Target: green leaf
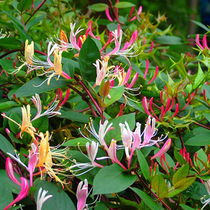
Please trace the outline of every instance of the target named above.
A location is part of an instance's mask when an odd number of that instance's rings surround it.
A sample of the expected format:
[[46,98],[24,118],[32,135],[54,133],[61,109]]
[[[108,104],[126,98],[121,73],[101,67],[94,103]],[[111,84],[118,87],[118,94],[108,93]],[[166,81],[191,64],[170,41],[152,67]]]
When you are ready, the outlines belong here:
[[188,139],[185,143],[185,145],[194,146],[205,146],[210,144],[210,131],[208,131],[200,133],[193,137]]
[[[6,188],[10,190],[11,193],[19,194],[20,193],[20,189],[21,187],[12,181],[8,176],[6,172],[6,170],[2,170],[1,168],[0,173],[0,178],[1,182],[0,183],[2,183],[5,187],[6,185]],[[20,182],[20,175],[19,175],[14,172],[14,174],[18,181],[19,180]]]
[[203,82],[206,76],[202,70],[201,65],[200,67],[200,63],[198,63],[198,72],[197,72],[193,86],[193,88],[194,90],[198,88]]
[[20,106],[21,105],[13,101],[5,101],[7,102],[0,103],[0,110],[9,109],[12,107],[16,106]]
[[151,185],[152,189],[156,192],[159,198],[163,198],[167,196],[168,192],[168,188],[164,179],[161,175],[156,175],[158,176],[154,176],[152,180]]
[[175,69],[177,69],[179,73],[182,77],[184,80],[186,78],[188,74],[187,73],[184,65],[183,58],[182,58],[177,62],[173,61],[170,57],[170,59],[173,63],[172,68],[175,67],[177,68]]
[[200,22],[193,20],[190,21],[194,23],[208,32],[209,32],[209,28],[205,26],[205,25]]
[[41,187],[44,190],[48,191],[47,195],[52,195],[53,197],[46,201],[43,205],[42,210],[58,210],[67,209],[76,210],[76,209],[73,203],[68,195],[59,187],[54,183],[51,183],[47,181],[40,181],[40,182],[37,187],[37,192],[36,190],[35,197],[35,198],[37,202],[37,197],[38,191]]
[[155,41],[161,44],[172,45],[179,45],[183,44],[183,40],[179,37],[173,36],[166,35],[162,36],[159,36],[154,39],[154,41]]
[[9,141],[1,134],[0,135],[0,148],[5,154],[10,153],[14,155],[15,153],[15,151],[14,153],[15,149]]
[[204,195],[208,195],[208,193],[206,189],[205,185],[197,181],[195,181],[187,190],[183,192],[184,195],[191,198],[196,200],[200,200]]
[[106,10],[108,7],[108,5],[103,3],[97,3],[92,5],[91,6],[90,4],[89,9],[93,10],[97,12],[101,12]]
[[204,117],[208,120],[209,123],[210,121],[210,113],[203,113]]
[[189,165],[188,163],[183,166],[173,175],[172,182],[175,188],[177,188],[177,183],[181,180],[186,178],[188,174],[189,170]]
[[62,118],[63,118],[71,120],[80,122],[87,123],[89,122],[89,116],[76,112],[68,110],[70,111],[66,111],[62,110],[60,111],[61,113],[62,114],[57,117]]
[[149,167],[147,162],[144,156],[140,150],[138,149],[136,149],[136,151],[138,159],[139,164],[144,177],[148,180],[150,178]]
[[[19,131],[20,133],[20,126],[19,126],[15,123],[10,120],[8,122],[10,130],[14,133],[17,134]],[[19,117],[17,113],[14,111],[13,110],[11,114],[12,115],[8,116],[16,122],[21,124],[22,122],[22,121]]]
[[181,206],[183,210],[194,210],[194,208],[192,208],[187,205],[183,204],[179,204],[179,206]]
[[107,194],[120,192],[126,189],[135,182],[136,178],[136,176],[134,175],[132,175],[124,171],[124,169],[119,166],[120,165],[114,164],[112,165],[103,167],[96,175],[93,182],[93,193],[94,195],[99,194]]
[[174,153],[174,155],[176,159],[179,163],[181,165],[185,164],[186,162],[186,161],[180,153],[178,153],[178,152],[175,148]]
[[205,91],[206,96],[209,100],[210,98],[210,86],[205,84],[204,84],[202,88],[202,93],[204,89]]
[[174,186],[176,190],[177,189],[183,191],[186,189],[195,181],[196,177],[190,177],[183,179],[177,182],[176,181],[176,186]]
[[11,190],[6,186],[5,185],[2,181],[1,179],[0,186],[0,209],[3,209],[8,205],[14,200]]
[[48,86],[46,82],[40,86],[39,85],[47,78],[43,78],[37,77],[33,79],[26,83],[18,89],[15,93],[17,98],[21,97],[25,97],[33,95],[36,93],[38,94],[52,90],[62,87],[66,86],[70,83],[69,82],[63,79],[56,80],[55,78],[51,79],[50,85]]
[[79,54],[79,60],[80,72],[83,79],[88,81],[89,82],[95,82],[96,78],[96,67],[92,64],[95,63],[97,59],[100,59],[100,53],[98,48],[93,40],[88,36],[84,43],[83,44]]
[[195,160],[195,156],[194,158],[193,162],[194,160],[194,165],[201,168],[206,167],[207,167],[206,164],[208,160],[207,157],[206,153],[202,150],[204,149],[201,149],[197,151],[197,163]]
[[[22,49],[22,43],[18,40],[14,38],[10,37],[6,38],[4,38],[0,39],[0,46],[3,48],[12,50],[13,49]],[[1,61],[5,61],[2,59],[0,61],[3,62]],[[6,60],[6,61],[10,61],[8,60]]]
[[20,21],[13,16],[8,13],[9,12],[3,11],[12,21],[15,27],[18,31],[21,37],[25,42],[27,38],[29,41],[32,41],[31,37],[30,37],[24,29]]
[[62,146],[79,146],[77,145],[81,146],[85,146],[87,142],[89,142],[87,139],[83,138],[78,138],[74,139],[71,139],[63,143]]
[[[0,60],[0,64],[4,70],[5,69],[7,72],[12,73],[10,72],[14,71],[13,62],[12,60],[2,59]],[[1,38],[0,40],[1,42]]]
[[32,2],[32,0],[22,0],[18,3],[17,8],[20,12],[23,12],[25,10],[30,9]]
[[138,196],[139,194],[139,196],[150,209],[155,210],[163,210],[163,208],[157,203],[146,193],[137,188],[135,188],[131,187],[131,191],[132,189]]
[[132,114],[123,115],[112,120],[111,120],[109,124],[112,123],[114,124],[111,126],[115,128],[107,132],[106,136],[105,137],[106,142],[112,142],[110,141],[114,138],[116,141],[121,140],[121,130],[119,124],[120,123],[124,124],[125,122],[125,120],[128,124],[131,130],[133,130],[135,126],[135,113],[130,113]]
[[109,94],[111,97],[112,98],[106,97],[104,101],[104,102],[106,105],[106,107],[110,106],[112,104],[116,101],[120,99],[122,96],[124,92],[124,88],[123,86],[119,86],[119,87],[112,88],[109,93]]
[[117,8],[126,8],[136,6],[135,4],[128,2],[119,2],[114,5],[116,9]]
[[67,60],[69,61],[65,61],[65,63],[62,68],[62,70],[72,78],[73,78],[75,70],[75,68],[73,64],[72,64],[70,59]]
[[48,14],[43,14],[45,15],[42,15],[33,19],[28,22],[26,26],[26,30],[28,30],[32,27],[36,25],[38,23],[40,23],[38,22],[44,19],[44,17]]
[[136,203],[136,202],[129,200],[126,199],[122,197],[118,197],[121,203],[121,205],[126,206],[127,209],[132,210],[140,210],[140,208],[139,204]]
[[32,124],[35,128],[38,128],[38,131],[41,132],[46,132],[48,129],[49,124],[49,120],[47,116],[42,116],[44,117],[41,117],[33,121]]

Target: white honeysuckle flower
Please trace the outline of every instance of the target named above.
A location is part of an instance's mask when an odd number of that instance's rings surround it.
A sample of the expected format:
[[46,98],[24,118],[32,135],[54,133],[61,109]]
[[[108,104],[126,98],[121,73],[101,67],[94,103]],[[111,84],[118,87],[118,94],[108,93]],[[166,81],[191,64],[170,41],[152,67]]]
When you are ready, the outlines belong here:
[[37,199],[37,210],[41,210],[44,203],[49,199],[53,197],[53,195],[47,195],[47,196],[45,195],[49,192],[45,190],[44,191],[41,187],[38,192]]
[[34,97],[33,95],[31,99],[32,100],[37,109],[37,113],[35,117],[31,120],[33,121],[38,118],[44,116],[52,117],[56,115],[60,115],[62,114],[58,111],[55,111],[55,110],[57,107],[58,102],[54,101],[53,102],[48,108],[45,112],[41,113],[42,111],[42,107],[41,100],[38,94],[36,92]]

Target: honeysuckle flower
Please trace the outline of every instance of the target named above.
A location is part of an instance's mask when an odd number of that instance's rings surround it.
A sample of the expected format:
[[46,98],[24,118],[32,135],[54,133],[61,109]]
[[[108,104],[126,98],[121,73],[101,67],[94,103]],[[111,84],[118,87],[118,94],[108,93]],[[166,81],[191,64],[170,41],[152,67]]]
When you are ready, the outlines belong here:
[[156,158],[160,157],[164,154],[169,150],[171,146],[171,141],[173,140],[169,139],[168,139],[159,151],[159,152],[155,154],[155,155],[151,157],[151,161],[152,160]]
[[33,65],[34,49],[34,43],[32,40],[31,44],[28,44],[28,40],[26,40],[25,45],[25,62],[14,71],[12,72],[15,74],[19,72],[22,68],[22,67],[26,65],[27,66]]
[[106,133],[110,130],[112,125],[114,124],[112,123],[108,125],[108,124],[109,123],[107,119],[102,125],[102,123],[100,120],[99,128],[99,132],[97,133],[93,125],[93,124],[92,120],[89,125],[90,129],[91,130],[87,129],[97,140],[98,140],[100,144],[104,146],[107,151],[108,149],[108,148],[104,138],[105,138]]
[[9,156],[6,160],[6,164],[5,169],[6,167],[6,172],[8,176],[12,181],[20,186],[21,186],[21,184],[15,176],[14,174],[13,165],[10,157]]
[[[98,167],[102,168],[103,166],[95,162],[96,157],[98,150],[99,143],[97,142],[92,141],[90,146],[89,142],[86,143],[86,146],[87,156],[83,153],[90,161],[91,162],[84,163],[76,162],[76,160],[73,160],[73,161],[75,164],[69,167],[70,171],[76,176],[80,176],[88,172],[93,169],[93,168]],[[77,173],[80,172],[81,170],[81,173]]]
[[32,96],[32,100],[37,110],[37,113],[35,117],[31,120],[31,116],[30,107],[29,103],[25,108],[25,106],[21,107],[22,115],[22,123],[20,124],[15,121],[7,116],[3,113],[2,116],[8,119],[17,125],[18,125],[21,130],[19,135],[20,135],[21,138],[24,131],[25,132],[29,134],[32,138],[35,144],[36,140],[35,136],[36,132],[36,129],[33,127],[32,122],[40,117],[44,116],[48,116],[50,117],[62,114],[58,111],[54,111],[57,107],[57,103],[55,102],[49,106],[49,107],[45,112],[41,114],[42,110],[41,100],[40,99],[39,95],[35,93],[35,96]]
[[206,40],[207,35],[206,34],[203,36],[202,43],[204,45],[201,45],[199,37],[199,34],[197,34],[196,37],[196,43],[199,47],[200,48],[203,50],[205,49],[209,50],[209,48],[207,44],[207,38]]
[[109,71],[113,69],[115,67],[113,66],[109,66],[108,68],[108,63],[109,57],[104,57],[103,60],[96,60],[96,63],[92,64],[96,67],[96,72],[97,76],[96,77],[96,81],[93,87],[100,85],[103,79],[104,79],[109,75]]
[[131,51],[133,47],[133,45],[137,38],[138,33],[137,30],[132,34],[130,42],[126,42],[126,43],[121,49],[122,35],[123,33],[121,29],[120,25],[118,25],[118,29],[115,29],[117,30],[111,32],[111,36],[113,36],[113,39],[109,39],[109,43],[105,44],[107,45],[113,41],[115,42],[115,47],[112,51],[107,54],[103,55],[105,56],[120,55],[125,57],[129,56],[133,56],[134,53],[132,52]]
[[[38,152],[39,154],[38,159],[39,157],[38,162],[36,166],[36,168],[37,166],[40,170],[41,171],[33,175],[35,175],[47,173],[50,177],[55,179],[55,181],[61,183],[62,185],[66,183],[57,176],[60,174],[63,176],[65,176],[64,172],[65,173],[68,169],[62,169],[62,167],[64,167],[63,161],[68,158],[64,155],[66,154],[66,149],[61,150],[58,152],[56,151],[57,149],[50,146],[49,141],[50,136],[48,130],[45,134],[41,133],[39,133],[39,136],[41,139]],[[60,162],[58,163],[53,163],[53,159],[54,159]],[[52,167],[55,166],[59,167],[59,169],[56,169]]]
[[127,170],[127,168],[118,160],[116,150],[117,152],[117,145],[115,140],[113,138],[112,140],[107,152],[108,152],[108,155],[112,161],[114,164],[114,162],[121,166],[124,170]]
[[[161,117],[159,118],[155,113],[152,107],[153,100],[153,96],[149,101],[149,108],[148,110],[147,99],[146,97],[143,97],[142,104],[146,114],[147,114],[153,117],[153,115],[158,122],[162,122],[164,119],[164,115],[165,117],[166,113],[172,109],[175,102],[175,97],[169,98],[168,97],[167,103],[165,109],[163,104],[161,107]],[[176,116],[179,111],[179,105],[177,102],[174,114],[169,118],[171,119]],[[151,110],[152,114],[150,113]],[[150,111],[149,110],[150,108]]]
[[[142,6],[140,6],[137,12],[137,15],[133,17],[131,18],[132,15],[135,7],[133,6],[130,11],[130,13],[128,17],[127,21],[132,21],[136,19],[137,18],[136,16],[139,16],[141,14],[142,10]],[[109,11],[109,7],[107,7],[107,9],[105,11],[106,15],[109,21],[110,20],[112,23],[113,21],[113,20],[110,15]],[[118,8],[114,8],[116,9],[112,11],[114,11],[114,16],[117,21],[119,21]],[[115,4],[119,2],[119,0],[117,0]]]
[[30,118],[31,113],[30,112],[30,106],[29,104],[25,107],[26,106],[21,107],[22,115],[22,123],[20,124],[15,121],[7,116],[3,113],[2,116],[5,117],[17,125],[18,125],[21,130],[20,133],[20,137],[22,137],[22,133],[25,132],[29,134],[32,138],[32,139],[36,141],[35,137],[34,133],[35,135],[36,130],[32,125]]
[[46,111],[41,114],[42,110],[42,106],[40,98],[38,94],[36,92],[34,97],[33,95],[31,99],[35,106],[36,106],[37,112],[36,116],[32,119],[32,121],[41,117],[44,116],[52,117],[56,115],[60,115],[62,114],[58,111],[55,111],[55,110],[57,107],[58,102],[53,101],[55,102],[51,104]]
[[[210,198],[207,199],[207,201],[205,197],[207,196],[205,194],[201,199],[201,203],[204,204],[202,208],[200,209],[203,210],[210,202]],[[210,195],[210,180],[206,180],[208,181],[204,182],[204,184],[209,195]]]
[[35,167],[38,161],[38,155],[37,150],[38,152],[38,147],[34,144],[32,142],[31,146],[31,150],[29,151],[28,160],[28,166],[27,166],[21,161],[19,156],[16,153],[15,156],[9,153],[7,153],[10,157],[19,163],[28,170],[30,177],[30,186],[33,186],[33,173],[35,169]]
[[[129,150],[131,149],[132,140],[133,138],[133,134],[132,131],[131,131],[129,126],[127,122],[125,122],[125,125],[121,123],[119,125],[121,129],[121,136],[123,144],[125,148],[125,153],[128,160],[130,156],[129,154]],[[125,127],[126,124],[126,129]]]
[[[134,153],[137,148],[140,149],[144,147],[147,147],[152,146],[156,144],[159,144],[157,143],[163,141],[167,138],[167,134],[166,136],[155,139],[152,138],[156,136],[158,130],[155,127],[156,120],[153,117],[152,120],[150,115],[148,118],[144,129],[142,133],[141,130],[141,124],[137,122],[136,124],[136,128],[134,132],[131,131],[129,126],[127,122],[124,123],[126,124],[121,124],[120,122],[119,126],[121,127],[121,134],[123,145],[123,147],[125,150],[126,157],[128,161],[128,168],[130,168],[131,160]],[[122,148],[119,144],[118,148]],[[126,125],[126,129],[125,127]]]
[[14,172],[11,159],[8,157],[6,161],[6,171],[10,179],[15,183],[21,186],[21,189],[19,194],[9,205],[4,208],[4,210],[7,210],[8,209],[16,203],[18,202],[27,196],[29,191],[29,187],[28,180],[26,178],[22,177],[20,177],[21,182],[20,183],[14,175]]
[[[152,81],[154,81],[157,76],[159,69],[157,65],[155,72],[154,76],[153,76],[147,84],[149,85]],[[148,73],[149,65],[149,61],[147,58],[146,63],[146,67],[144,77],[145,80]]]
[[88,182],[86,178],[83,183],[83,181],[82,181],[78,184],[77,189],[76,195],[77,199],[77,210],[82,210],[87,209],[86,198],[87,200],[88,192]]
[[44,203],[49,199],[53,197],[53,195],[47,195],[47,196],[45,195],[49,192],[46,190],[41,189],[43,188],[39,188],[38,194],[37,197],[37,203],[36,201],[37,205],[37,210],[41,210]]

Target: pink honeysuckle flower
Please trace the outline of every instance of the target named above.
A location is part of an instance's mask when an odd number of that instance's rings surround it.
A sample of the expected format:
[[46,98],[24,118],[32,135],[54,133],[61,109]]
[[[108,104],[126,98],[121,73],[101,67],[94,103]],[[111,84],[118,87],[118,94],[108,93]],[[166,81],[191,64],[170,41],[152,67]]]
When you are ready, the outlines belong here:
[[30,178],[30,186],[33,186],[33,173],[37,164],[39,159],[38,156],[38,148],[33,142],[31,145],[31,150],[29,151],[28,160],[28,166],[27,166],[21,161],[19,156],[16,153],[15,156],[9,153],[7,153],[10,157],[16,161],[24,167],[25,167],[28,172],[29,172]]
[[9,178],[15,183],[21,186],[21,189],[19,194],[9,205],[4,208],[4,210],[7,210],[8,209],[13,205],[27,196],[29,191],[29,187],[28,180],[26,178],[22,177],[20,177],[21,182],[20,183],[14,175],[14,172],[11,159],[8,157],[6,160],[6,171],[8,175]]
[[[121,136],[123,144],[125,148],[125,153],[128,160],[130,158],[129,151],[131,148],[132,141],[133,137],[133,135],[132,131],[131,131],[129,126],[127,122],[125,122],[125,125],[121,123],[119,125],[121,129]],[[126,125],[126,129],[125,127]]]
[[53,195],[47,195],[47,196],[45,195],[49,192],[45,190],[44,191],[41,187],[38,192],[37,199],[37,203],[36,201],[37,205],[37,210],[41,210],[44,203],[49,199],[53,197]]
[[[70,171],[76,176],[80,176],[88,172],[93,169],[93,168],[98,167],[102,168],[103,166],[95,162],[96,156],[98,151],[98,147],[99,145],[97,141],[97,143],[93,141],[92,141],[90,146],[89,142],[86,143],[87,156],[83,153],[84,157],[85,155],[90,161],[91,162],[84,163],[76,162],[74,159],[73,161],[75,164],[69,167]],[[81,170],[81,173],[77,173],[80,172]]]
[[126,59],[129,56],[133,56],[134,54],[135,53],[130,51],[133,49],[133,45],[135,42],[137,38],[138,32],[137,30],[132,34],[131,39],[130,41],[125,43],[125,45],[121,48],[122,37],[123,31],[122,33],[121,27],[122,26],[118,25],[118,29],[117,29],[114,31],[110,32],[110,34],[113,38],[114,39],[109,39],[107,43],[106,42],[106,46],[113,41],[114,41],[115,45],[115,47],[112,51],[107,54],[103,55],[105,56],[109,56],[116,55],[124,56]]
[[15,176],[14,174],[13,165],[10,157],[9,156],[6,160],[6,172],[8,176],[12,181],[20,186],[21,186],[21,184]]
[[172,140],[170,139],[168,139],[159,151],[159,152],[155,154],[155,155],[151,157],[151,161],[152,160],[156,158],[160,157],[164,154],[170,149]]
[[199,37],[199,34],[197,34],[196,37],[196,43],[199,47],[199,48],[203,49],[201,50],[208,49],[209,51],[209,48],[207,44],[207,38],[206,40],[207,35],[206,34],[203,36],[203,40],[202,41],[203,45],[201,45]]
[[96,63],[92,64],[96,67],[96,74],[97,74],[95,83],[93,87],[100,85],[102,81],[103,80],[108,76],[110,71],[112,71],[112,69],[116,66],[108,66],[109,57],[104,57],[103,60],[96,60]]
[[[138,17],[139,15],[141,14],[142,10],[142,6],[140,6],[137,12]],[[129,21],[132,21],[136,19],[137,17],[135,16]]]
[[36,119],[41,118],[39,117],[45,116],[52,117],[56,115],[60,115],[62,114],[58,111],[55,111],[56,107],[57,109],[57,105],[58,103],[56,102],[52,103],[46,111],[41,114],[42,110],[42,107],[41,100],[38,94],[36,92],[34,97],[33,95],[31,99],[35,106],[37,110],[37,114],[36,115],[32,120],[33,121]]
[[[149,85],[152,81],[154,81],[157,76],[159,69],[157,65],[155,72],[154,76],[153,76],[147,84]],[[146,67],[144,77],[145,80],[148,73],[149,65],[149,61],[147,58],[146,63]]]
[[112,23],[113,21],[113,20],[110,15],[109,11],[109,7],[107,7],[107,9],[105,11],[107,17]]
[[101,40],[100,39],[100,38],[98,35],[97,37],[93,34],[92,29],[92,23],[91,19],[88,23],[88,27],[86,32],[85,35],[87,37],[89,35],[95,39]]
[[83,181],[82,181],[78,184],[77,189],[76,195],[77,199],[77,210],[82,210],[87,209],[86,198],[87,200],[88,192],[88,182],[86,178],[83,183]]
[[[169,98],[168,97],[167,103],[164,109],[164,105],[162,105],[160,109],[161,109],[161,117],[159,118],[155,113],[152,107],[153,101],[153,96],[149,101],[149,108],[148,110],[147,99],[145,96],[142,101],[142,104],[146,114],[147,114],[153,117],[153,115],[158,122],[163,122],[164,118],[164,117],[168,111],[169,112],[173,107],[175,102],[175,97]],[[179,111],[179,105],[178,102],[175,106],[175,110],[174,114],[169,118],[171,119],[176,116]],[[152,114],[150,113],[151,110]],[[150,111],[149,110],[150,108]]]
[[118,160],[116,150],[117,152],[117,145],[115,140],[113,138],[112,140],[107,152],[108,152],[108,155],[111,160],[112,160],[113,164],[114,162],[121,166],[124,170],[127,170],[127,168]]

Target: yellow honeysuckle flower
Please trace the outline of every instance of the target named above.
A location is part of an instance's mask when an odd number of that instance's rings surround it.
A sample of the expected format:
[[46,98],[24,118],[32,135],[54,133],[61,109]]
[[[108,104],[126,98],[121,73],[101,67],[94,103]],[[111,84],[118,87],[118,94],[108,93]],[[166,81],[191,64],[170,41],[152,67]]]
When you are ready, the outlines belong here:
[[33,65],[34,49],[34,43],[32,40],[31,44],[28,44],[28,40],[26,40],[25,45],[25,59],[26,61],[14,71],[12,73],[16,74],[17,73],[22,69],[22,67],[26,65],[27,66]]
[[[40,173],[36,173],[36,175],[41,173],[47,173],[50,177],[55,179],[56,182],[60,182],[62,185],[67,183],[64,182],[66,181],[63,181],[56,175],[60,174],[63,176],[65,176],[64,172],[65,172],[69,169],[64,169],[60,168],[64,166],[63,162],[62,164],[63,159],[67,159],[67,157],[65,155],[66,151],[65,149],[60,151],[61,152],[56,152],[54,148],[52,146],[51,148],[49,142],[50,136],[48,130],[45,134],[41,133],[40,132],[39,136],[41,139],[38,154],[39,152],[39,160],[37,165],[35,166],[41,168]],[[53,164],[53,159],[57,159],[60,163],[55,164],[54,162]],[[59,169],[53,168],[53,166],[55,166],[59,167]]]
[[34,135],[36,131],[36,130],[32,125],[30,118],[30,106],[29,104],[25,107],[26,106],[21,107],[22,115],[22,123],[20,124],[15,121],[9,117],[4,114],[1,115],[4,117],[5,117],[17,125],[18,125],[21,130],[19,134],[22,139],[22,133],[25,132],[29,134],[32,138],[32,139],[36,141],[35,135]]

